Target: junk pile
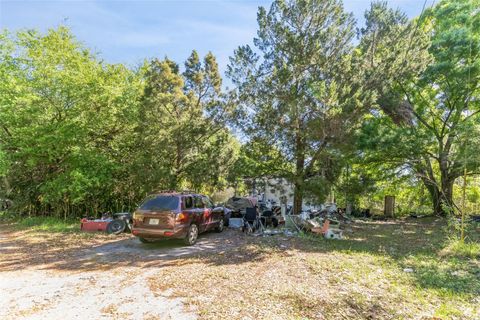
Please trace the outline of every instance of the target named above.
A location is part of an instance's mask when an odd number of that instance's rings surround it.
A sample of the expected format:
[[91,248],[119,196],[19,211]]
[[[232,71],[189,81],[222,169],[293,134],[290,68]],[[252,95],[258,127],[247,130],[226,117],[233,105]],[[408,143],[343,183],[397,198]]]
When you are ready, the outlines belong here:
[[132,215],[126,211],[121,213],[116,213],[112,214],[108,213],[103,214],[101,218],[97,219],[93,217],[85,217],[81,219],[80,223],[81,223],[80,227],[81,231],[88,232],[106,232],[109,234],[113,234],[117,235],[123,232],[128,232],[131,230],[132,222]]
[[255,198],[251,197],[233,197],[229,199],[228,200],[225,205],[226,208],[230,209],[231,213],[231,218],[242,218],[246,213],[246,208],[251,208],[256,206],[257,202]]
[[[231,211],[228,226],[231,228],[237,228],[249,234],[268,236],[279,234],[284,234],[291,237],[299,232],[310,232],[314,234],[320,235],[328,239],[343,239],[343,231],[347,231],[345,226],[353,221],[351,217],[345,214],[345,210],[337,208],[336,204],[330,204],[323,206],[321,210],[313,210],[305,211],[298,215],[291,214],[292,208],[287,206],[283,214],[280,206],[273,205],[269,207],[253,198],[245,197],[231,197],[224,206]],[[283,225],[285,228],[276,229]]]
[[[230,211],[228,226],[231,228],[243,228],[246,220],[256,224],[261,224],[262,228],[270,227],[277,228],[280,224],[285,223],[279,206],[268,207],[258,201],[253,197],[232,197],[225,203],[225,208]],[[250,210],[251,214],[247,215]]]
[[342,239],[345,225],[352,223],[352,219],[345,214],[343,210],[337,208],[335,204],[331,204],[318,211],[303,212],[298,215],[289,215],[289,217],[294,226],[298,231],[309,232],[320,235],[327,239]]

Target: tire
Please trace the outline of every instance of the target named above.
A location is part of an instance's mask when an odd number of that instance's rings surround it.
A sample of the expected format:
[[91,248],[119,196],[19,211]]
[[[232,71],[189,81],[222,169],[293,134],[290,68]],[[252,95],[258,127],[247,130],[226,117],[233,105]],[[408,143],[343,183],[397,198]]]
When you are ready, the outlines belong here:
[[225,223],[223,216],[221,220],[220,218],[218,225],[215,229],[216,232],[220,233],[224,231]]
[[140,242],[147,244],[149,243],[153,243],[153,240],[148,239],[141,237],[138,238]]
[[107,226],[107,233],[109,234],[113,234],[117,235],[125,231],[126,225],[125,221],[124,220],[116,219],[114,220],[112,220]]
[[274,228],[277,228],[279,224],[279,222],[277,218],[272,218],[272,224]]
[[186,236],[184,240],[185,244],[190,246],[195,244],[198,238],[199,232],[198,227],[196,224],[192,224],[189,228]]
[[228,217],[224,217],[224,226],[227,227],[229,226],[229,218]]

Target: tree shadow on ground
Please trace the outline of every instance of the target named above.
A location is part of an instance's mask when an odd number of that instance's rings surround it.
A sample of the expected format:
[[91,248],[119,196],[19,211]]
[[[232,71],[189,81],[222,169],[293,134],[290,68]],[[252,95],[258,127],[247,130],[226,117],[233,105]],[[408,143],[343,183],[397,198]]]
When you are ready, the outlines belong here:
[[[48,236],[37,233],[33,236],[27,233],[3,230],[0,240],[0,271],[16,270],[29,268],[76,271],[111,270],[128,267],[145,268],[161,268],[201,262],[207,265],[238,265],[266,260],[272,252],[290,255],[300,252],[331,255],[336,254],[361,253],[391,258],[399,269],[411,267],[415,270],[412,274],[420,287],[471,293],[480,293],[480,283],[473,278],[480,276],[472,272],[475,268],[456,269],[459,264],[448,261],[447,265],[432,261],[439,258],[438,251],[445,246],[446,235],[444,221],[437,219],[417,220],[374,221],[358,221],[348,226],[347,239],[339,241],[322,239],[315,236],[288,237],[282,234],[264,237],[247,236],[236,230],[228,230],[222,234],[212,233],[202,234],[196,246],[184,246],[182,241],[169,240],[148,244],[142,244],[134,237],[125,235],[118,238],[106,237],[75,237],[71,235]],[[432,264],[424,263],[431,258]],[[411,259],[411,257],[423,257],[419,259]]]
[[2,230],[2,236],[0,240],[0,271],[12,271],[21,269],[32,268],[47,270],[61,270],[84,271],[125,267],[163,267],[200,259],[211,258],[213,263],[219,263],[217,257],[224,256],[226,251],[229,255],[237,252],[235,258],[223,263],[237,264],[259,259],[262,259],[262,253],[255,250],[248,250],[246,246],[257,243],[256,238],[247,237],[237,231],[229,230],[221,234],[210,232],[201,235],[196,245],[192,246],[185,246],[181,240],[164,240],[149,244],[143,244],[136,237],[125,235],[116,240],[115,238],[103,236],[83,237],[76,234],[52,235],[39,232],[32,233],[9,230]]
[[415,280],[415,284],[422,288],[434,289],[446,292],[464,293],[476,295],[480,295],[480,261],[476,259],[460,258],[441,254],[442,249],[448,244],[448,238],[449,234],[445,220],[438,218],[428,218],[424,219],[410,219],[394,221],[357,223],[352,226],[353,232],[349,238],[341,241],[327,241],[312,237],[308,237],[308,241],[301,244],[301,250],[305,251],[330,253],[337,252],[349,253],[354,252],[387,257],[395,264],[399,271],[412,269],[411,275]]

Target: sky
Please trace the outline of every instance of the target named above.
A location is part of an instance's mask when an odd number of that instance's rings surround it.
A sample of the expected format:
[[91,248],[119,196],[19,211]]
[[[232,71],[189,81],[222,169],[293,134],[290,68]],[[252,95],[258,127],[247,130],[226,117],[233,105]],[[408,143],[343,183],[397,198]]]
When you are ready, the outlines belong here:
[[[209,51],[215,54],[221,71],[225,71],[228,59],[239,45],[250,44],[255,36],[257,28],[256,13],[259,6],[269,7],[272,1],[252,0],[226,0],[222,1],[206,0],[165,0],[135,1],[129,0],[79,1],[64,0],[60,1],[26,1],[22,0],[10,1],[0,0],[0,28],[12,31],[23,29],[37,29],[43,32],[50,28],[54,28],[63,25],[68,25],[78,39],[108,63],[124,63],[132,67],[141,63],[144,59],[168,57],[181,64],[195,48],[202,57]],[[390,6],[404,11],[410,18],[420,14],[424,1],[418,0],[389,0]],[[345,11],[352,12],[361,25],[363,22],[363,13],[370,5],[370,0],[344,0]],[[431,4],[432,0],[427,0],[427,6]]]

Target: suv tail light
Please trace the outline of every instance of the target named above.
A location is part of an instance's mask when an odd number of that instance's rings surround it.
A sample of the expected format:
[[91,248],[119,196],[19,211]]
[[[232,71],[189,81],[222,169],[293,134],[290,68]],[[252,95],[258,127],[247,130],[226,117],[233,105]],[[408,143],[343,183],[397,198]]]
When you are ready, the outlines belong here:
[[188,215],[186,213],[180,212],[182,213],[177,214],[176,219],[177,222],[181,222],[183,223],[187,221],[188,219]]
[[133,216],[132,218],[136,220],[143,220],[144,216],[143,214],[136,212],[135,213],[134,211]]

